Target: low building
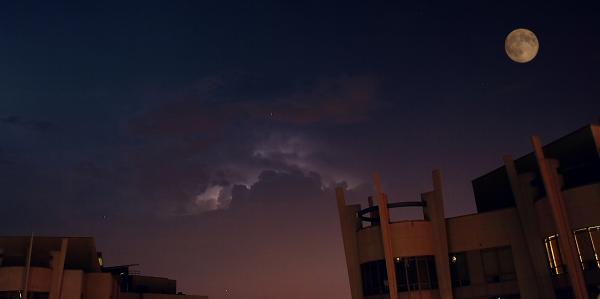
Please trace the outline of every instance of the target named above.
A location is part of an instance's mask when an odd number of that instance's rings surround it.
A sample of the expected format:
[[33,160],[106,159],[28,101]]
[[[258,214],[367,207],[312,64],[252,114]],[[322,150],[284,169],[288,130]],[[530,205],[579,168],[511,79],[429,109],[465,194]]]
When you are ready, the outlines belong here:
[[141,298],[150,299],[207,299],[207,296],[184,295],[176,292],[176,281],[171,279],[138,275],[136,271],[130,270],[131,265],[105,267],[101,252],[97,252],[94,239],[90,237],[47,237],[12,236],[8,237],[0,237],[0,299],[137,299]]
[[[533,152],[515,160],[509,156],[503,157],[504,165],[474,180],[473,187],[478,213],[450,218],[444,216],[442,181],[440,171],[433,171],[433,190],[422,194],[419,202],[388,202],[387,195],[378,189],[366,208],[356,205],[347,205],[343,189],[337,188],[336,194],[351,291],[353,299],[364,298],[571,298],[585,299],[598,297],[600,287],[600,125],[589,125],[542,147],[538,137],[532,137]],[[389,210],[408,206],[422,207],[423,216],[416,220],[390,221]]]

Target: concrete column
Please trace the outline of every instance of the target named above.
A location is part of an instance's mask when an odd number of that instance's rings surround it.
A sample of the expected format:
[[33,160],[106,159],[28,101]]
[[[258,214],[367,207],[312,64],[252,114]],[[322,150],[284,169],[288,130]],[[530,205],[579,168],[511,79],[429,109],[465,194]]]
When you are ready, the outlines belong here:
[[432,233],[435,255],[436,267],[440,297],[442,299],[449,299],[453,298],[451,279],[450,272],[449,258],[448,241],[446,227],[446,223],[443,204],[443,194],[441,173],[440,170],[434,170],[432,174],[433,184],[434,190],[422,195],[426,202],[424,210],[424,214],[431,223],[432,227]]
[[387,197],[382,193],[380,177],[378,173],[374,174],[375,187],[379,206],[380,224],[380,228],[382,236],[382,244],[384,251],[388,279],[388,283],[390,295],[390,299],[398,299],[398,291],[396,281],[396,274],[393,253],[391,229]]
[[[545,250],[536,217],[537,217],[533,203],[533,198],[527,195],[525,188],[532,188],[527,186],[523,186],[519,179],[514,162],[511,156],[506,156],[503,158],[505,167],[517,208],[522,235],[519,239],[524,240],[527,247],[528,256],[521,261],[532,269],[534,277],[532,282],[523,275],[518,275],[520,292],[522,298],[532,298],[555,299],[555,295],[546,258]],[[535,283],[532,287],[531,283]]]
[[64,265],[66,257],[68,242],[68,238],[63,238],[61,242],[61,246],[60,251],[51,251],[52,259],[52,272],[49,299],[60,299],[64,269]]
[[548,200],[552,211],[553,217],[559,233],[559,243],[563,252],[574,296],[577,299],[588,299],[589,297],[577,251],[567,212],[555,167],[552,165],[550,160],[546,159],[543,150],[539,136],[532,136],[532,142],[539,168],[540,174],[542,178]]
[[32,255],[33,239],[33,233],[30,238],[28,249],[26,264],[24,275],[23,288],[23,298],[27,299],[28,297],[30,274],[31,260]]
[[346,206],[344,191],[342,187],[336,187],[336,194],[337,204],[344,249],[346,258],[346,262],[352,299],[363,299],[362,281],[358,250],[357,231],[360,227],[360,221],[356,214],[360,211],[360,205]]

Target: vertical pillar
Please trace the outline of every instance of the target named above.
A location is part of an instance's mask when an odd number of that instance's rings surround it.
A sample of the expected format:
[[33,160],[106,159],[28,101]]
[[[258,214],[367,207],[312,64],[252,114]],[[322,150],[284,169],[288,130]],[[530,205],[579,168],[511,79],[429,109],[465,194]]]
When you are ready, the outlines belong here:
[[450,272],[448,242],[446,224],[443,203],[443,194],[441,173],[439,169],[432,172],[433,187],[433,191],[423,195],[427,205],[424,209],[424,213],[432,226],[432,235],[435,253],[436,269],[438,280],[440,298],[445,299],[449,299],[453,298]]
[[32,252],[33,240],[33,233],[30,238],[28,249],[26,264],[25,271],[23,279],[24,279],[23,284],[23,298],[27,299],[28,297],[29,281]]
[[61,295],[62,282],[64,270],[64,266],[68,244],[68,239],[64,237],[61,241],[60,251],[51,251],[52,259],[52,272],[51,283],[50,288],[49,299],[60,299]]
[[540,139],[538,136],[532,136],[532,143],[534,148],[535,154],[546,193],[558,231],[559,235],[559,243],[564,254],[567,270],[575,299],[588,299],[589,297],[578,255],[566,208],[555,168],[551,163],[551,161],[545,158]]
[[360,267],[360,262],[358,252],[357,230],[361,227],[357,215],[360,210],[360,205],[346,206],[344,191],[342,187],[336,187],[336,197],[342,235],[344,249],[346,258],[346,262],[352,299],[363,299],[362,281]]
[[393,250],[391,236],[391,229],[388,205],[387,199],[381,189],[381,183],[379,173],[374,174],[375,187],[379,206],[380,224],[380,228],[382,236],[382,240],[388,279],[388,283],[390,295],[390,299],[398,299],[398,292],[396,280],[395,266],[393,258]]
[[527,195],[525,188],[521,183],[518,176],[514,162],[511,156],[505,156],[503,159],[512,192],[514,196],[520,223],[521,230],[523,235],[521,239],[525,241],[529,258],[522,261],[533,270],[534,277],[533,282],[534,286],[518,277],[521,296],[523,298],[532,298],[555,299],[555,295],[550,275],[548,269],[546,257],[538,224],[536,217],[537,217],[533,203],[533,198]]

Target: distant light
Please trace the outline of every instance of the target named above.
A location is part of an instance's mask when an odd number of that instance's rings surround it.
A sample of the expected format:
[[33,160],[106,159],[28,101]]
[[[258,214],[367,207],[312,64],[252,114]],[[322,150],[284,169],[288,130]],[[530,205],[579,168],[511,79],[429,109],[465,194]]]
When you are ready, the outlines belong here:
[[19,298],[22,298],[22,293],[23,292],[19,291]]
[[397,257],[394,259],[398,262],[401,260],[399,259],[401,258]]
[[456,263],[457,259],[457,257],[456,256],[452,256],[451,261],[453,262],[451,263]]

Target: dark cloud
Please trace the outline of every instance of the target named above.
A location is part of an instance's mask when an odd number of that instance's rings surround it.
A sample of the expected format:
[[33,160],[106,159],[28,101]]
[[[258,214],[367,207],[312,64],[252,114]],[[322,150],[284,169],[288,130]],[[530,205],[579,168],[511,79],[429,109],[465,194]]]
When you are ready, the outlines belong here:
[[[335,125],[366,121],[377,104],[378,81],[371,76],[346,76],[317,80],[301,89],[295,88],[284,95],[262,94],[250,86],[254,82],[251,76],[237,74],[233,76],[217,76],[205,78],[194,86],[194,91],[187,95],[171,96],[160,103],[145,108],[130,121],[128,133],[138,144],[129,151],[127,163],[131,164],[136,184],[150,198],[156,198],[166,206],[176,213],[195,213],[227,208],[235,192],[242,192],[241,186],[249,186],[270,173],[263,170],[306,173],[317,172],[330,180],[339,177],[339,171],[322,166],[318,160],[317,147],[305,133],[305,127],[318,124]],[[244,99],[238,92],[248,92],[248,99]],[[242,100],[231,101],[234,95]]]
[[275,120],[298,125],[316,124],[320,123],[345,124],[363,122],[369,119],[371,113],[377,106],[377,100],[379,83],[374,77],[364,76],[345,76],[337,78],[321,79],[311,88],[297,91],[289,96],[274,99],[272,107],[268,107],[273,114]]
[[[344,124],[360,122],[368,120],[370,114],[377,106],[379,83],[375,77],[363,75],[359,76],[343,76],[318,80],[278,95],[268,93],[261,95],[255,91],[249,96],[242,93],[246,89],[232,88],[227,80],[221,77],[208,77],[198,84],[200,91],[192,92],[192,95],[178,96],[174,99],[167,99],[161,104],[148,108],[132,121],[131,127],[134,132],[143,134],[190,138],[204,135],[213,136],[221,131],[224,127],[233,123],[262,122],[277,122],[294,125],[327,124]],[[237,78],[231,84],[238,85],[241,79]],[[252,77],[244,79],[252,82]],[[230,89],[238,90],[238,95]],[[234,97],[239,99],[232,101]]]
[[54,125],[50,122],[46,121],[31,120],[25,119],[19,116],[13,115],[6,116],[0,117],[0,124],[8,125],[9,126],[20,127],[32,130],[40,131],[44,131],[49,129]]

